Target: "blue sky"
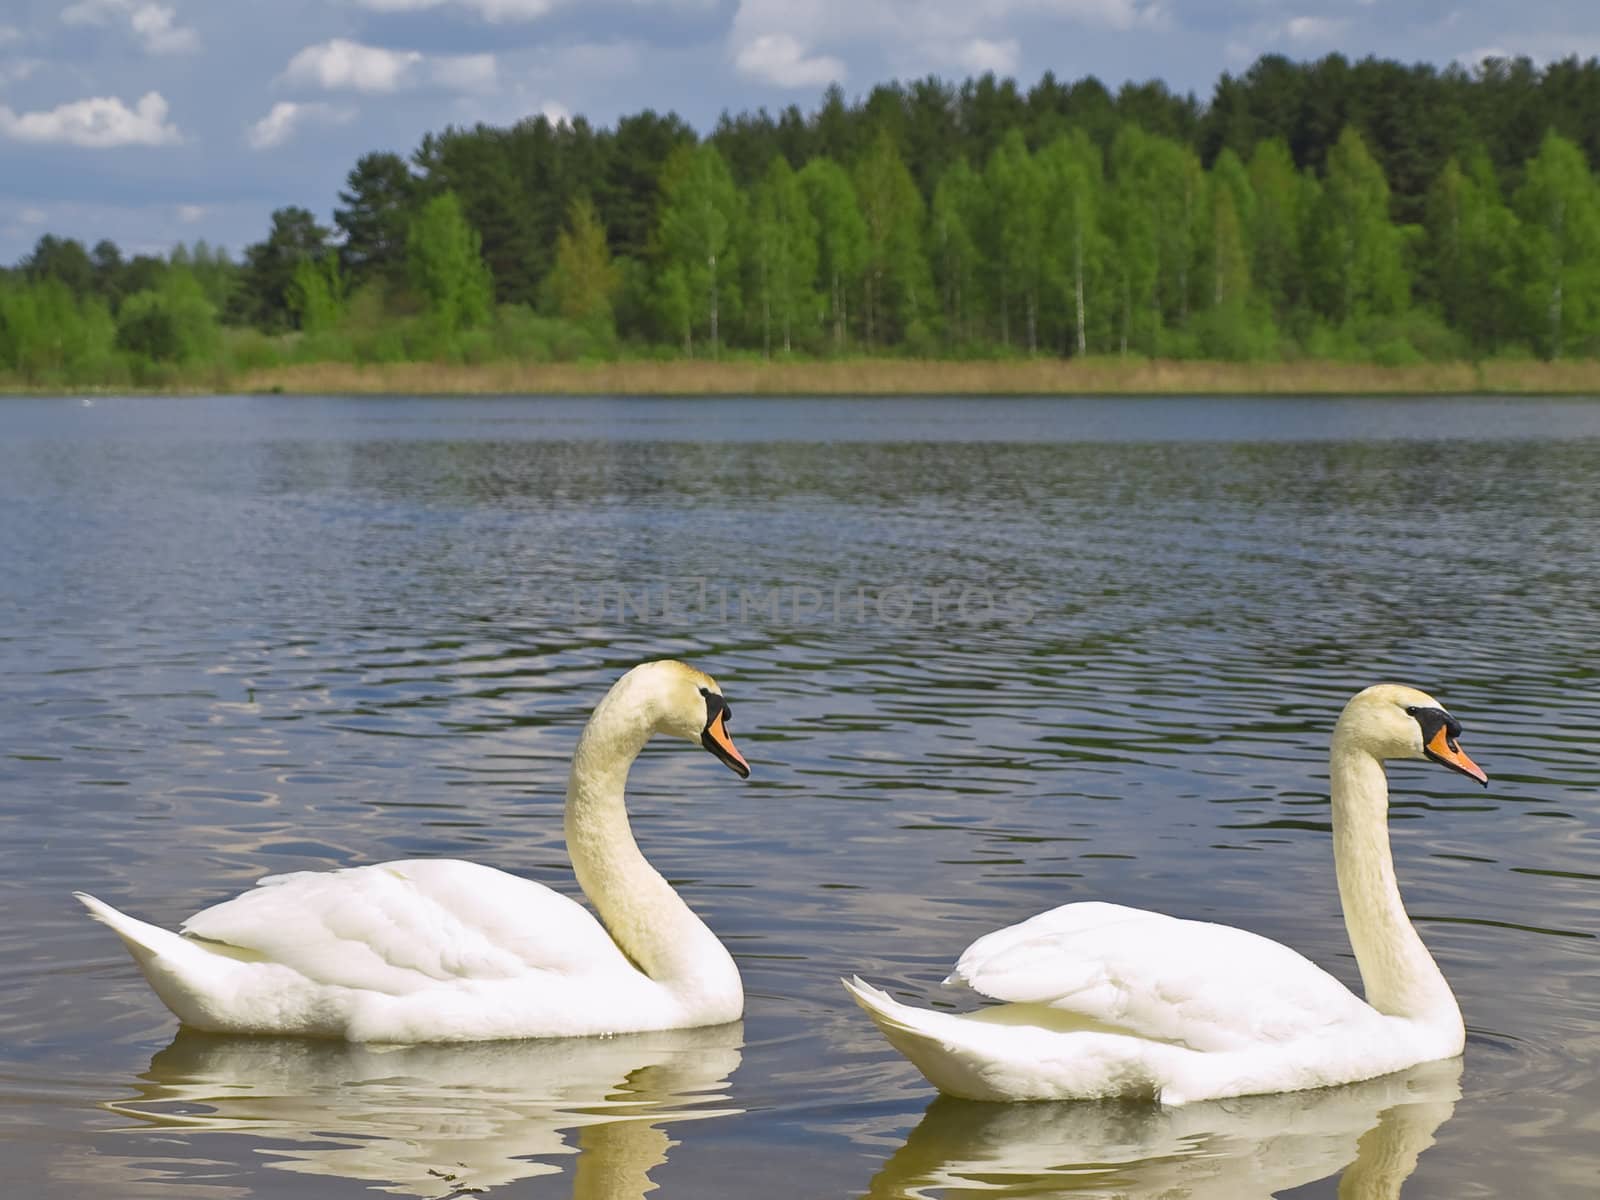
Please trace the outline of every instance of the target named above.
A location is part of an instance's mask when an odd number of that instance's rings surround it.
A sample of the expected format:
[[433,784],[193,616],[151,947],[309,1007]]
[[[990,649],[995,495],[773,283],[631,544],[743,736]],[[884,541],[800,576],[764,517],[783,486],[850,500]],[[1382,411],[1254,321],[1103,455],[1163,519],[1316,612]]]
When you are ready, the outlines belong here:
[[1239,71],[1265,51],[1312,59],[1334,50],[1441,64],[1507,52],[1535,58],[1600,55],[1600,4],[1592,0],[1317,0],[411,0],[0,0],[0,263],[14,263],[46,231],[92,241],[108,235],[129,252],[164,252],[175,242],[203,238],[234,251],[263,236],[274,207],[301,203],[327,222],[346,173],[362,153],[382,148],[408,154],[426,131],[479,120],[503,125],[531,113],[582,114],[603,125],[639,108],[674,109],[703,131],[721,112],[798,104],[809,112],[832,80],[853,96],[884,80],[936,74],[955,80],[990,69],[1030,85],[1047,68],[1066,80],[1093,73],[1110,86],[1153,77],[1205,98],[1221,70]]

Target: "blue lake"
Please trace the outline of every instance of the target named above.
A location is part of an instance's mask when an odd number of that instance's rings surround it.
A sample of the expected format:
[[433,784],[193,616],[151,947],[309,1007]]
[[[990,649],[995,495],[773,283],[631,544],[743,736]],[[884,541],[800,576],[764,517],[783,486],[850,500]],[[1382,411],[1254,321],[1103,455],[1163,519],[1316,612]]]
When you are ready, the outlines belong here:
[[[1600,401],[1528,399],[535,399],[101,398],[0,399],[0,1168],[11,1194],[44,1197],[428,1196],[731,1197],[1578,1197],[1600,1192],[1600,598]],[[629,799],[639,842],[740,961],[749,1001],[741,1025],[682,1034],[560,1043],[394,1049],[181,1034],[114,939],[69,898],[76,887],[165,926],[270,874],[423,855],[470,858],[573,892],[559,814],[571,749],[593,702],[632,663],[670,655],[713,673],[734,705],[749,783],[679,745],[653,744],[632,774]],[[1451,706],[1490,789],[1423,763],[1392,766],[1394,852],[1409,911],[1459,997],[1469,1030],[1465,1058],[1351,1088],[1166,1110],[1144,1105],[977,1105],[940,1099],[852,1005],[837,978],[855,972],[916,1003],[949,1003],[937,984],[973,937],[1062,902],[1097,898],[1242,926],[1284,941],[1357,986],[1332,874],[1325,759],[1332,721],[1355,690],[1386,678],[1417,684]]]

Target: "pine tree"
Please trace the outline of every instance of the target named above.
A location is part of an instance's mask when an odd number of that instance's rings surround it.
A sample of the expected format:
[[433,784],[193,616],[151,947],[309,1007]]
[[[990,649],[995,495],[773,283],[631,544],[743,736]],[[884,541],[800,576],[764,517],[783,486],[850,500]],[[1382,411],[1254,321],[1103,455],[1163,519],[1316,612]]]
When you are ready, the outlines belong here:
[[365,154],[347,176],[346,188],[337,195],[343,207],[334,210],[334,225],[345,237],[339,252],[342,268],[355,286],[376,278],[395,285],[403,281],[406,265],[406,235],[417,199],[418,181],[400,156],[390,153]]
[[614,332],[613,301],[620,284],[620,274],[611,257],[604,229],[592,204],[585,195],[572,201],[565,227],[558,236],[553,269],[547,283],[553,306],[562,317],[586,325],[607,336]]

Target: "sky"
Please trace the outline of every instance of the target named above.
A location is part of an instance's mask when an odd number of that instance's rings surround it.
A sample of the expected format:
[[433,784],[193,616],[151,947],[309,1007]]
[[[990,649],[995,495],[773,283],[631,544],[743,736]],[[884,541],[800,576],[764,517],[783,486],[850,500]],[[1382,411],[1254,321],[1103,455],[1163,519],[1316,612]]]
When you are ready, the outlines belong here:
[[1495,55],[1600,57],[1600,4],[1593,0],[1050,0],[0,0],[0,264],[17,262],[45,232],[94,242],[108,236],[128,253],[165,253],[176,243],[203,239],[236,253],[265,235],[273,208],[298,203],[329,223],[343,180],[360,155],[377,149],[409,154],[427,131],[480,122],[503,125],[542,111],[553,119],[579,114],[602,126],[645,108],[676,111],[704,133],[722,113],[797,105],[811,112],[832,81],[853,98],[880,82],[934,75],[955,81],[990,70],[1029,86],[1047,69],[1066,81],[1093,74],[1110,87],[1154,78],[1206,100],[1221,72],[1243,70],[1264,52],[1311,60],[1330,52],[1444,64]]

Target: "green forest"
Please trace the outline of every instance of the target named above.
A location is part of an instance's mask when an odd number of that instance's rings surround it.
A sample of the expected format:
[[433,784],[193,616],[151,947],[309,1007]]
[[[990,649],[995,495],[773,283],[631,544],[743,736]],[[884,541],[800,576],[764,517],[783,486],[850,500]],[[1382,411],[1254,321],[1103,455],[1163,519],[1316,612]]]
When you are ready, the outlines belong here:
[[354,163],[325,223],[308,207],[278,209],[262,239],[235,256],[199,243],[158,258],[48,235],[0,278],[0,378],[25,386],[173,386],[281,364],[875,357],[945,359],[1111,356],[1256,362],[1307,360],[1385,364],[1600,357],[1600,61],[1487,60],[1472,69],[1333,56],[1305,64],[1272,55],[1218,81],[1208,102],[1152,82],[1109,90],[1092,77],[1066,84],[1047,74],[1028,90],[1000,78],[881,85],[853,101],[832,87],[814,110],[726,114],[704,138],[675,115],[643,111],[606,128],[533,116],[508,128],[479,126],[428,133],[410,156],[373,151]]

